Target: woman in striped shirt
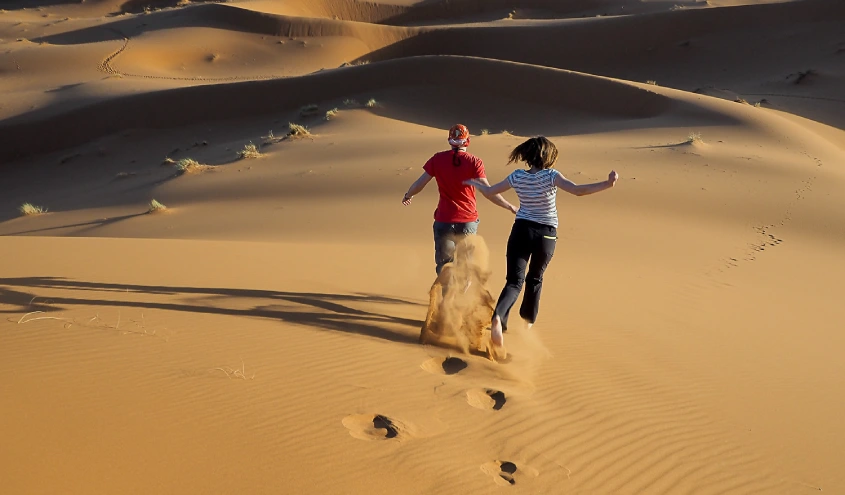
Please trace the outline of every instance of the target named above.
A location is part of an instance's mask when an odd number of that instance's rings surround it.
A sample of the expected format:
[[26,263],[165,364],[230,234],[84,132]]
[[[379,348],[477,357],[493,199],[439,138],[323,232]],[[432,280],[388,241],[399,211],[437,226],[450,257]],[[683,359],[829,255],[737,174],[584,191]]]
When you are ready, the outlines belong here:
[[510,154],[508,164],[523,161],[530,168],[517,170],[499,183],[489,186],[476,179],[466,180],[466,184],[471,184],[489,198],[513,188],[518,196],[520,204],[507,244],[507,267],[506,284],[499,297],[492,319],[491,336],[494,345],[503,346],[503,332],[506,328],[510,310],[515,303],[524,284],[527,280],[526,292],[521,305],[519,313],[529,327],[535,322],[538,313],[543,274],[552,258],[556,246],[558,219],[556,205],[556,192],[558,188],[573,195],[582,196],[612,188],[618,179],[618,173],[611,171],[606,181],[590,184],[576,185],[553,168],[559,152],[554,144],[545,137],[540,136],[529,139],[515,148]]

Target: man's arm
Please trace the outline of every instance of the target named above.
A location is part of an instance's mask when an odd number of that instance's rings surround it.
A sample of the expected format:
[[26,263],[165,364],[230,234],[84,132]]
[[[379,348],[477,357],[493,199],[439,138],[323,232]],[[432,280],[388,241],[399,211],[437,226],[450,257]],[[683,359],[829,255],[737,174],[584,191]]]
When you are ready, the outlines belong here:
[[430,182],[433,177],[426,172],[423,172],[421,176],[412,184],[407,192],[404,196],[402,202],[406,206],[410,205],[413,197],[415,195],[422,191],[426,185]]
[[555,185],[565,192],[578,196],[582,196],[597,193],[613,187],[618,179],[618,175],[615,171],[611,171],[608,177],[608,180],[596,183],[588,184],[578,185],[567,179],[561,174],[557,174],[555,178]]

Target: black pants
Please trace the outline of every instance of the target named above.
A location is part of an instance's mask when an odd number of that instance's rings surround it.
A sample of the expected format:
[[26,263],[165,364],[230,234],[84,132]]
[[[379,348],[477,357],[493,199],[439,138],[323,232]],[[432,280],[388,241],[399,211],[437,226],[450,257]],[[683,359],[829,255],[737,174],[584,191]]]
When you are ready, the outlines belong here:
[[[515,303],[524,284],[527,280],[525,293],[519,312],[520,316],[529,323],[534,323],[537,318],[544,271],[553,257],[557,238],[557,228],[526,220],[519,219],[514,222],[507,246],[507,267],[506,284],[499,297],[495,311],[502,321],[503,328],[506,329],[510,310]],[[528,271],[526,276],[526,266]]]

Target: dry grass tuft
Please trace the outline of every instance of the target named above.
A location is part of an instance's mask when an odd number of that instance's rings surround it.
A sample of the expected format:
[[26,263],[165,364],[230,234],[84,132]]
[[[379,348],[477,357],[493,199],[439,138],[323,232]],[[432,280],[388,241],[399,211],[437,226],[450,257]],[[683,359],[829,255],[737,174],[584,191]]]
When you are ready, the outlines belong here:
[[746,100],[743,98],[739,97],[735,99],[734,102],[747,105],[749,104],[747,100]]
[[646,84],[650,85],[654,85],[657,86],[657,82],[654,80],[648,80],[647,79]]
[[489,135],[489,129],[482,129],[481,131],[481,135],[484,136]]
[[309,104],[300,108],[300,116],[306,117],[316,115],[319,111],[318,105],[314,104]]
[[339,109],[338,108],[334,108],[326,112],[325,120],[330,120],[338,115],[339,111]]
[[353,99],[345,99],[342,103],[346,106],[358,106],[359,104],[359,102],[357,100]]
[[165,157],[165,158],[161,164],[163,166],[175,165],[176,163],[176,161],[168,157]]
[[263,144],[265,146],[273,144],[279,141],[275,136],[272,130],[270,130],[266,136],[262,136]]
[[304,126],[297,124],[293,123],[289,123],[289,132],[287,133],[287,137],[295,138],[308,137],[312,135],[308,128]]
[[251,142],[244,146],[244,149],[238,152],[239,158],[244,159],[258,158],[262,156],[259,150],[256,145]]
[[198,163],[197,161],[190,158],[184,158],[179,160],[176,164],[177,173],[180,175],[185,174],[189,174],[200,173],[208,170],[212,168],[211,166]]
[[380,105],[378,103],[374,98],[370,98],[365,105],[369,108],[373,108]]
[[686,141],[685,140],[685,144],[690,144],[694,145],[698,144],[702,144],[704,143],[701,137],[701,134],[699,133],[694,132],[690,132]]
[[167,207],[163,204],[154,199],[152,199],[149,205],[147,213],[158,213],[167,211]]
[[19,208],[20,213],[25,216],[39,215],[47,212],[46,208],[40,206],[36,206],[29,203],[23,203]]

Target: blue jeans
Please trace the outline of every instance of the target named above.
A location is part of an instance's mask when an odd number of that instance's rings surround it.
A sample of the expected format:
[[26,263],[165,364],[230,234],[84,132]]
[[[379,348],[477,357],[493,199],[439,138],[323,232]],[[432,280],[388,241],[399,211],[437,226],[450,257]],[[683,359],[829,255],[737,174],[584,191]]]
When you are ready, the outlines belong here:
[[479,219],[473,222],[461,223],[448,223],[435,221],[433,227],[435,250],[436,273],[439,275],[443,266],[448,263],[454,261],[454,254],[456,246],[455,241],[455,237],[462,237],[476,234],[478,229]]

